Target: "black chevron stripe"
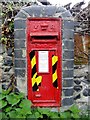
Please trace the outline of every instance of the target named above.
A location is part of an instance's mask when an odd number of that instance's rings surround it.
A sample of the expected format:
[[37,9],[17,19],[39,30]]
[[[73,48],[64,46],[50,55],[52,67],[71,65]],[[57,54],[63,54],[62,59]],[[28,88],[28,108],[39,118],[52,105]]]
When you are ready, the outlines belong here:
[[32,79],[33,77],[36,72],[36,63],[32,69]]
[[52,67],[52,72],[54,75],[56,68],[57,70],[57,61]]
[[30,60],[32,60],[32,59],[35,55],[35,50],[34,50],[30,52],[29,57],[30,55]]

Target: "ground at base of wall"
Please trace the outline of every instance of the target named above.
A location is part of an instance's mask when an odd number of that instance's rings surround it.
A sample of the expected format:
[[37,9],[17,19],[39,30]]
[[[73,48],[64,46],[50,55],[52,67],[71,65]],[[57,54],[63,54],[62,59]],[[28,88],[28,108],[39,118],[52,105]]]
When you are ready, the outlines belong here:
[[88,74],[89,70],[88,72],[88,65],[75,65],[74,68],[74,96],[75,104],[77,104],[82,111],[84,111],[88,109],[89,107],[89,103],[90,91],[90,87],[89,86],[90,82]]

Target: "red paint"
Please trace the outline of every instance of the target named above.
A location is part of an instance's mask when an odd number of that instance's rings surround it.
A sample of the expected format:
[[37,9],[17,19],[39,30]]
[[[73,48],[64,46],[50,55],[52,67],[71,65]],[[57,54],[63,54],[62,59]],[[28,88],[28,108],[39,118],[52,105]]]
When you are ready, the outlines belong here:
[[[27,67],[28,89],[28,99],[31,100],[34,106],[41,106],[50,107],[48,106],[55,107],[59,107],[61,104],[61,94],[62,88],[61,90],[62,84],[62,64],[61,66],[62,58],[62,54],[61,33],[61,18],[28,18],[27,21],[27,27],[26,31],[27,37]],[[39,86],[39,91],[32,91],[31,78],[31,64],[29,54],[32,50],[35,50],[36,58],[36,67],[38,74],[38,76],[42,76],[42,79],[41,86]],[[44,50],[49,52],[49,57],[48,55],[49,63],[49,72],[47,73],[39,73],[38,70],[38,51],[42,50],[40,51],[44,51]],[[52,55],[57,55],[58,57],[57,69],[58,81],[58,89],[54,87],[53,88],[52,81]]]

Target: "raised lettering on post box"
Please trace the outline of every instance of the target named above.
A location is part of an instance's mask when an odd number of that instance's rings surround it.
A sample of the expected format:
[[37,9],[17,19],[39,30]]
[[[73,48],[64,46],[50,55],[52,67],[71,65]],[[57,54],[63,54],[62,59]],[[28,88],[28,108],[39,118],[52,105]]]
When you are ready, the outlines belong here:
[[59,107],[61,104],[61,88],[62,68],[61,64],[62,58],[62,54],[61,38],[61,18],[28,18],[27,21],[27,31],[26,29],[27,37],[27,66],[28,90],[28,99],[32,101],[34,107],[35,106],[44,106],[49,107],[47,106],[54,107]]

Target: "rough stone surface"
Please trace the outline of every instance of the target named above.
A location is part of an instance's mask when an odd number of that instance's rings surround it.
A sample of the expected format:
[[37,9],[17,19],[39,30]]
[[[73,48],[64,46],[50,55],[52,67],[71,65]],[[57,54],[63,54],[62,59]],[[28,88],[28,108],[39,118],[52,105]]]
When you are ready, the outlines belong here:
[[15,40],[16,39],[25,39],[26,38],[25,35],[25,30],[16,30],[14,33]]
[[76,86],[74,86],[74,90],[77,92],[81,91],[82,90],[82,86],[80,85]]
[[20,48],[25,48],[25,40],[15,40],[14,42],[14,46],[16,49],[22,47]]
[[8,56],[4,59],[4,65],[8,66],[12,66],[13,65],[12,58]]
[[89,101],[90,91],[89,86],[90,82],[88,80],[85,76],[87,75],[88,67],[87,65],[77,65],[79,66],[74,66],[74,99],[76,104],[82,109],[83,108],[85,110],[89,109],[88,108]]
[[23,78],[24,76],[25,78],[25,69],[15,69],[15,76]]
[[71,21],[67,20],[64,20],[63,22],[65,29],[73,29],[74,27],[74,22],[70,20]]
[[15,67],[18,68],[25,68],[26,66],[26,61],[24,60],[19,59],[21,60],[15,60]]
[[74,100],[72,96],[71,98],[64,98],[62,101],[62,105],[64,106],[68,106],[72,105]]
[[63,78],[72,78],[73,76],[73,71],[71,70],[63,70]]
[[14,50],[15,58],[23,58],[23,51],[19,49],[20,50]]
[[19,20],[15,20],[14,25],[14,29],[25,29],[26,27],[26,20],[18,19]]
[[63,37],[62,35],[63,39],[67,38],[65,39],[73,39],[74,33],[74,31],[70,29],[65,29],[63,32]]
[[64,52],[63,50],[63,59],[73,59],[74,57],[74,51],[69,51],[65,50]]
[[74,42],[72,41],[67,40],[63,41],[63,49],[67,49],[72,50],[74,49]]
[[62,61],[62,65],[64,70],[66,70],[70,68],[73,68],[74,62],[73,60],[69,61],[71,60],[66,61],[68,60],[64,61]]
[[72,87],[73,85],[73,79],[63,79],[63,87]]
[[63,88],[63,94],[66,96],[73,96],[73,88],[66,88],[68,89],[64,88],[66,89]]

